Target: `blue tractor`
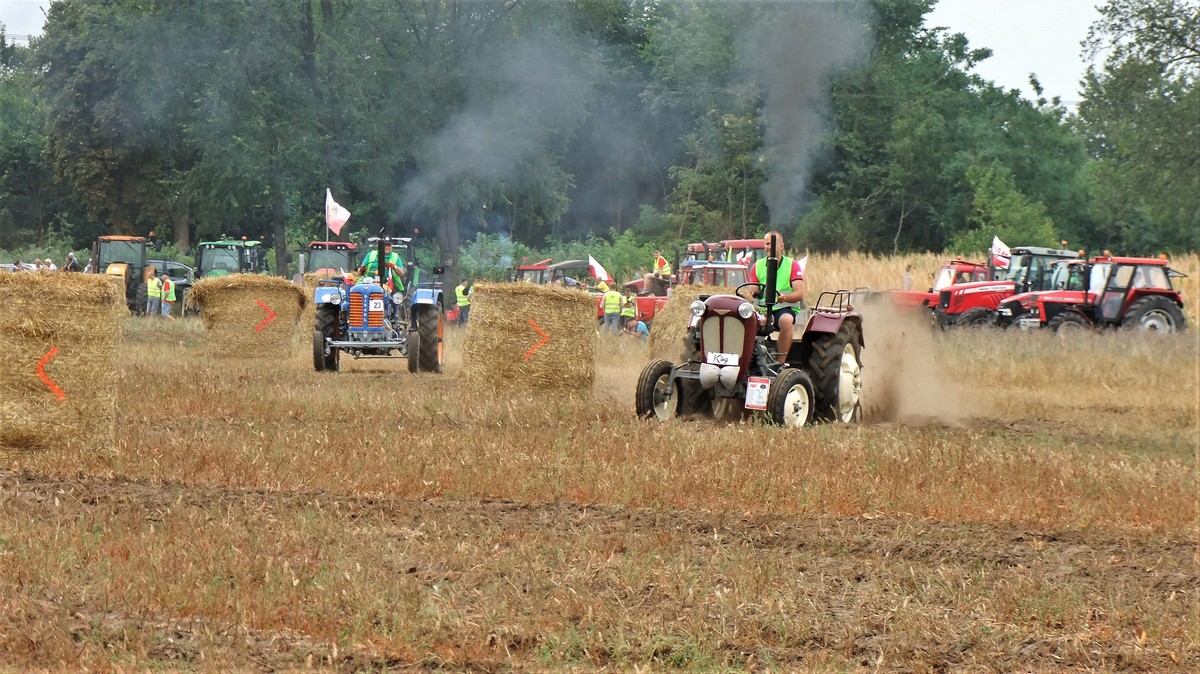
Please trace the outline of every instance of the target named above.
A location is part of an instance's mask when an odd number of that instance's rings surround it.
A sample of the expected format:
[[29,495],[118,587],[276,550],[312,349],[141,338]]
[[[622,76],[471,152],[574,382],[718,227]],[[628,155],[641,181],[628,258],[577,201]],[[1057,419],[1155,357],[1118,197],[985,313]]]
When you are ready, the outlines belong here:
[[370,237],[365,248],[376,248],[379,260],[385,259],[384,246],[390,244],[403,251],[406,271],[404,292],[392,292],[376,278],[365,276],[350,284],[340,278],[320,280],[314,294],[316,313],[313,335],[313,362],[316,371],[338,371],[340,355],[343,351],[355,358],[407,357],[409,372],[441,372],[443,365],[444,304],[440,277],[444,270],[440,266],[433,269],[433,280],[425,282],[415,264],[414,247],[410,238]]

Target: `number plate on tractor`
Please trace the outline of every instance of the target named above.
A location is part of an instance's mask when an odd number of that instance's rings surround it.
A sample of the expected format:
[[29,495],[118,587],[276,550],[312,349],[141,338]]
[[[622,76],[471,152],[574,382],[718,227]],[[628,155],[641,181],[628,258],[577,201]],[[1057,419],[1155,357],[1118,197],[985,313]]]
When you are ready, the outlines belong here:
[[745,408],[756,410],[765,410],[767,406],[767,400],[770,383],[770,379],[763,377],[749,377],[747,385],[745,404]]
[[373,312],[377,311],[382,312],[384,309],[384,301],[381,299],[370,299],[368,305],[368,310]]
[[707,362],[713,364],[721,366],[732,365],[737,365],[739,358],[739,354],[714,352],[707,352]]

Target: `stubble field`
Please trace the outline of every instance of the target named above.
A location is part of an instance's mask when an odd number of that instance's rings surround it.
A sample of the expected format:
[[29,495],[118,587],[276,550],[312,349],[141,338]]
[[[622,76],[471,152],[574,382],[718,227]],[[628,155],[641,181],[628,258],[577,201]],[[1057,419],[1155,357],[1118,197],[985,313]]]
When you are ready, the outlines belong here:
[[940,334],[893,317],[868,316],[864,356],[876,417],[865,424],[789,431],[755,424],[640,423],[632,413],[633,386],[646,352],[633,340],[602,339],[592,398],[568,399],[469,389],[458,381],[463,333],[450,331],[445,375],[409,375],[402,361],[344,359],[340,375],[315,374],[301,342],[290,360],[205,360],[200,322],[128,320],[125,330],[117,442],[112,451],[88,457],[52,452],[6,456],[0,474],[0,669],[594,669],[979,671],[1086,670],[1194,671],[1200,667],[1200,559],[1197,546],[1200,332],[1171,337],[1109,333],[1066,342],[1049,335],[980,331]]

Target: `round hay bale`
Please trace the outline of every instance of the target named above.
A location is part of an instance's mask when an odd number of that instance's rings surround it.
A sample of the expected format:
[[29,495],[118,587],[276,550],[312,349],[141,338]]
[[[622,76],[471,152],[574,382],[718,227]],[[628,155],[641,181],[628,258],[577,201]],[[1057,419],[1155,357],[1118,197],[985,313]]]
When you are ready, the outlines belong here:
[[697,285],[673,286],[667,304],[655,314],[649,338],[649,359],[665,359],[678,363],[684,355],[684,341],[691,316],[690,306],[700,295],[733,294],[733,289],[719,286]]
[[213,355],[233,357],[255,357],[286,356],[290,353],[298,321],[305,306],[309,303],[303,289],[285,278],[250,274],[234,274],[226,276],[202,279],[195,284],[187,296],[187,305],[199,309],[205,327],[207,348]]
[[52,449],[71,451],[105,451],[113,448],[117,405],[117,349],[125,310],[124,291],[104,276],[62,273],[50,274],[0,273],[0,339],[5,345],[5,357],[0,360],[0,456]]
[[472,292],[472,311],[468,322],[463,357],[462,376],[465,381],[484,390],[503,388],[535,392],[590,394],[595,375],[594,362],[597,329],[595,297],[583,291],[550,286],[521,283],[480,283]]

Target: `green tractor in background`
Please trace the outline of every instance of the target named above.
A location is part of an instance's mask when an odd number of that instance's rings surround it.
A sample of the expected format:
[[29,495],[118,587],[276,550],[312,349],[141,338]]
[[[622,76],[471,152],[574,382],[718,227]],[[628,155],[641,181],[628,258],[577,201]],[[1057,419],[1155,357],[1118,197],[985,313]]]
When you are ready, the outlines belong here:
[[240,273],[259,274],[269,274],[268,251],[259,240],[247,240],[244,236],[241,240],[227,239],[216,241],[199,243],[197,247],[196,274],[199,278],[217,277]]

